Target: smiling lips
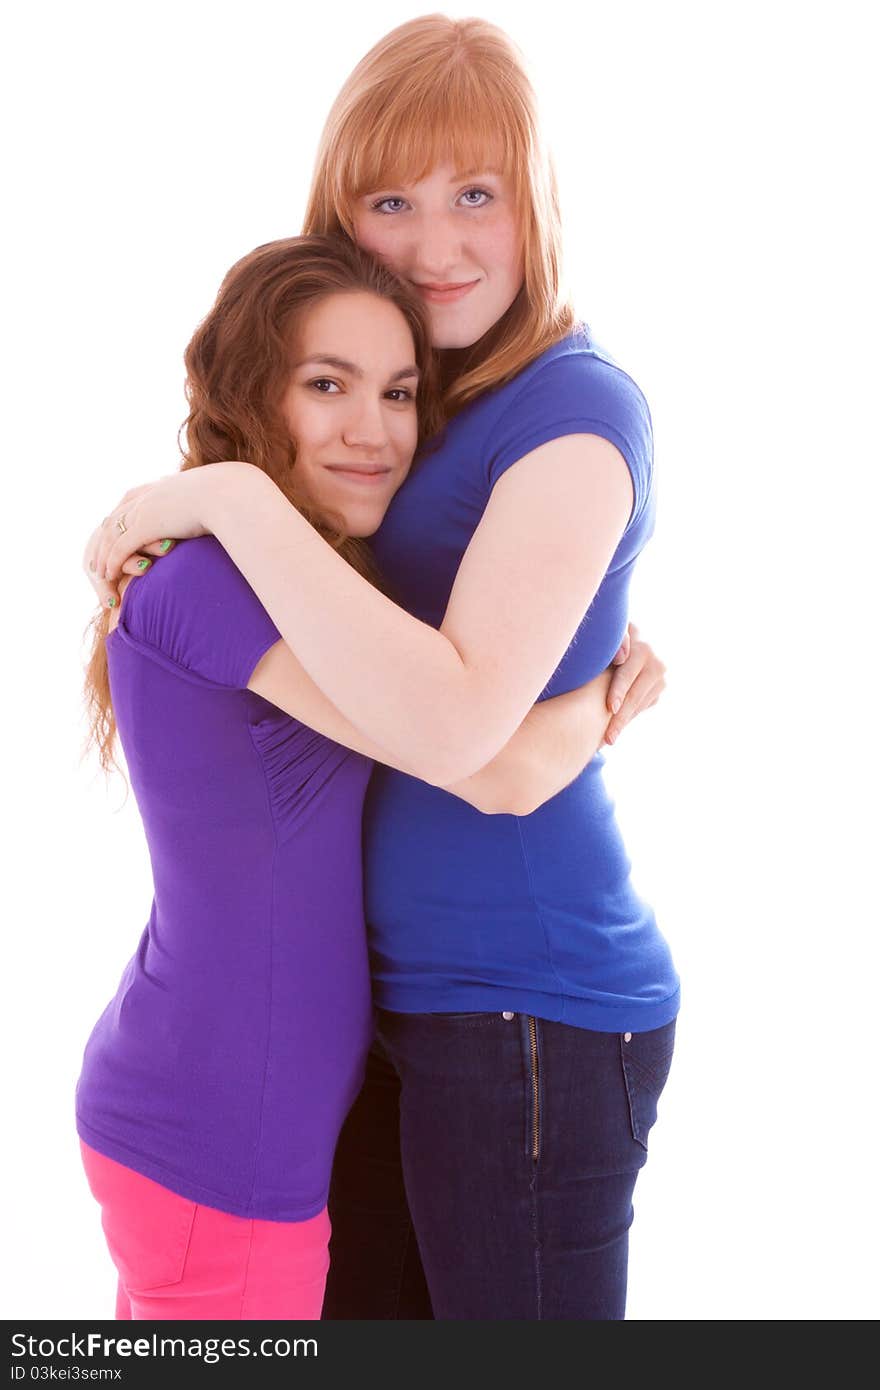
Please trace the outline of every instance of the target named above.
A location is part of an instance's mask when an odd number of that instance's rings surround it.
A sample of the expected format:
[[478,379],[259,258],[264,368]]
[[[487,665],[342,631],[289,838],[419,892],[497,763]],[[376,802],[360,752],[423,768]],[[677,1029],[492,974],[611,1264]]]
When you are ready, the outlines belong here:
[[448,303],[462,298],[474,288],[480,281],[475,280],[468,282],[437,284],[413,282],[419,293],[429,302],[440,303]]
[[325,465],[327,470],[349,481],[366,486],[374,486],[381,482],[391,471],[391,467],[380,465],[348,465],[338,464],[336,465]]

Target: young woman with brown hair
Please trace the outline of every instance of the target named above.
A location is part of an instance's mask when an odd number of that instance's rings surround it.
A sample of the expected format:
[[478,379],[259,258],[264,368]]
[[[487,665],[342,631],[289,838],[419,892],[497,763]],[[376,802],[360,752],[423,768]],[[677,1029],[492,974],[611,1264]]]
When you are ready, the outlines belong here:
[[[148,839],[156,889],[151,915],[119,989],[89,1039],[77,1096],[77,1121],[85,1164],[119,1276],[118,1315],[140,1318],[318,1317],[327,1265],[327,1192],[332,1154],[342,1120],[361,1083],[372,1020],[362,900],[361,809],[372,756],[386,756],[344,720],[309,681],[230,559],[213,538],[180,546],[115,608],[104,608],[87,674],[95,737],[105,767],[112,759],[116,721]],[[185,353],[189,402],[183,470],[190,475],[239,449],[358,574],[378,580],[363,538],[375,530],[406,473],[418,442],[436,429],[438,400],[425,311],[415,294],[344,238],[303,237],[262,246],[235,265]],[[477,805],[500,797],[524,756],[535,761],[548,730],[532,717],[490,768],[457,791]],[[574,707],[595,750],[607,722],[605,676],[585,691],[553,703],[563,719]],[[335,401],[325,371],[343,357],[353,378],[344,401]]]

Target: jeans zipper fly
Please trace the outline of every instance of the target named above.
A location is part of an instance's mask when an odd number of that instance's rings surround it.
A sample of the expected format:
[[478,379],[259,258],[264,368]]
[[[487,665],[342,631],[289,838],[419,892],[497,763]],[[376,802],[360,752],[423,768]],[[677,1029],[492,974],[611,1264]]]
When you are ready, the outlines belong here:
[[539,1073],[536,1019],[532,1016],[528,1016],[528,1023],[531,1064],[531,1078],[533,1107],[532,1114],[533,1118],[532,1135],[532,1161],[537,1161],[539,1156],[540,1115],[539,1104]]

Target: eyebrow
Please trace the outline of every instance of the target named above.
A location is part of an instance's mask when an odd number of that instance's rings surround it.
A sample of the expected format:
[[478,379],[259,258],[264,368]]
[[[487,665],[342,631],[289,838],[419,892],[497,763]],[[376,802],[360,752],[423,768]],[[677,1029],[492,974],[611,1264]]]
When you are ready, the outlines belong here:
[[[362,368],[351,362],[331,354],[316,354],[303,359],[294,365],[295,370],[307,364],[311,364],[329,366],[346,372],[361,379],[365,374]],[[419,377],[419,370],[414,364],[401,369],[389,378],[393,382]]]
[[493,175],[501,178],[503,171],[493,166],[478,166],[462,171],[456,172],[450,180],[450,184],[465,179],[472,178],[478,175]]
[[[448,181],[450,185],[482,175],[504,177],[504,171],[494,166],[477,166],[470,169],[455,172]],[[364,191],[357,197],[364,198],[374,197],[379,190],[391,188],[402,188],[408,186],[404,180],[396,182],[389,180]]]

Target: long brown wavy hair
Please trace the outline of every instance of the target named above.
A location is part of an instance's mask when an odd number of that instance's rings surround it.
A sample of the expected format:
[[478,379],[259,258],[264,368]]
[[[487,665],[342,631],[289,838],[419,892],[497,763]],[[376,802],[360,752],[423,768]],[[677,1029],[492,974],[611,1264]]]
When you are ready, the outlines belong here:
[[524,55],[507,33],[487,20],[431,14],[407,21],[387,34],[362,58],[343,85],[329,113],[319,143],[303,224],[304,233],[354,235],[354,206],[359,197],[390,185],[418,182],[436,166],[451,163],[460,171],[496,168],[512,180],[524,262],[524,284],[506,313],[472,347],[441,352],[444,413],[449,418],[485,391],[502,385],[574,327],[575,311],[563,284],[561,221],[555,169],[541,131],[537,102]]
[[[297,488],[295,472],[296,447],[282,419],[280,404],[290,376],[292,345],[303,316],[331,294],[367,292],[394,303],[410,327],[420,376],[417,392],[419,445],[438,435],[443,423],[435,358],[430,345],[430,327],[426,309],[416,293],[376,259],[343,236],[309,235],[278,240],[259,247],[238,261],[225,276],[214,305],[193,336],[184,355],[189,412],[178,435],[183,470],[225,460],[246,461],[262,469],[323,537],[364,577],[383,588],[368,546],[361,539],[345,536],[338,518],[317,514]],[[91,620],[92,645],[84,676],[88,729],[85,752],[95,747],[105,773],[113,766],[116,725],[112,707],[106,648],[112,610],[101,608]]]

